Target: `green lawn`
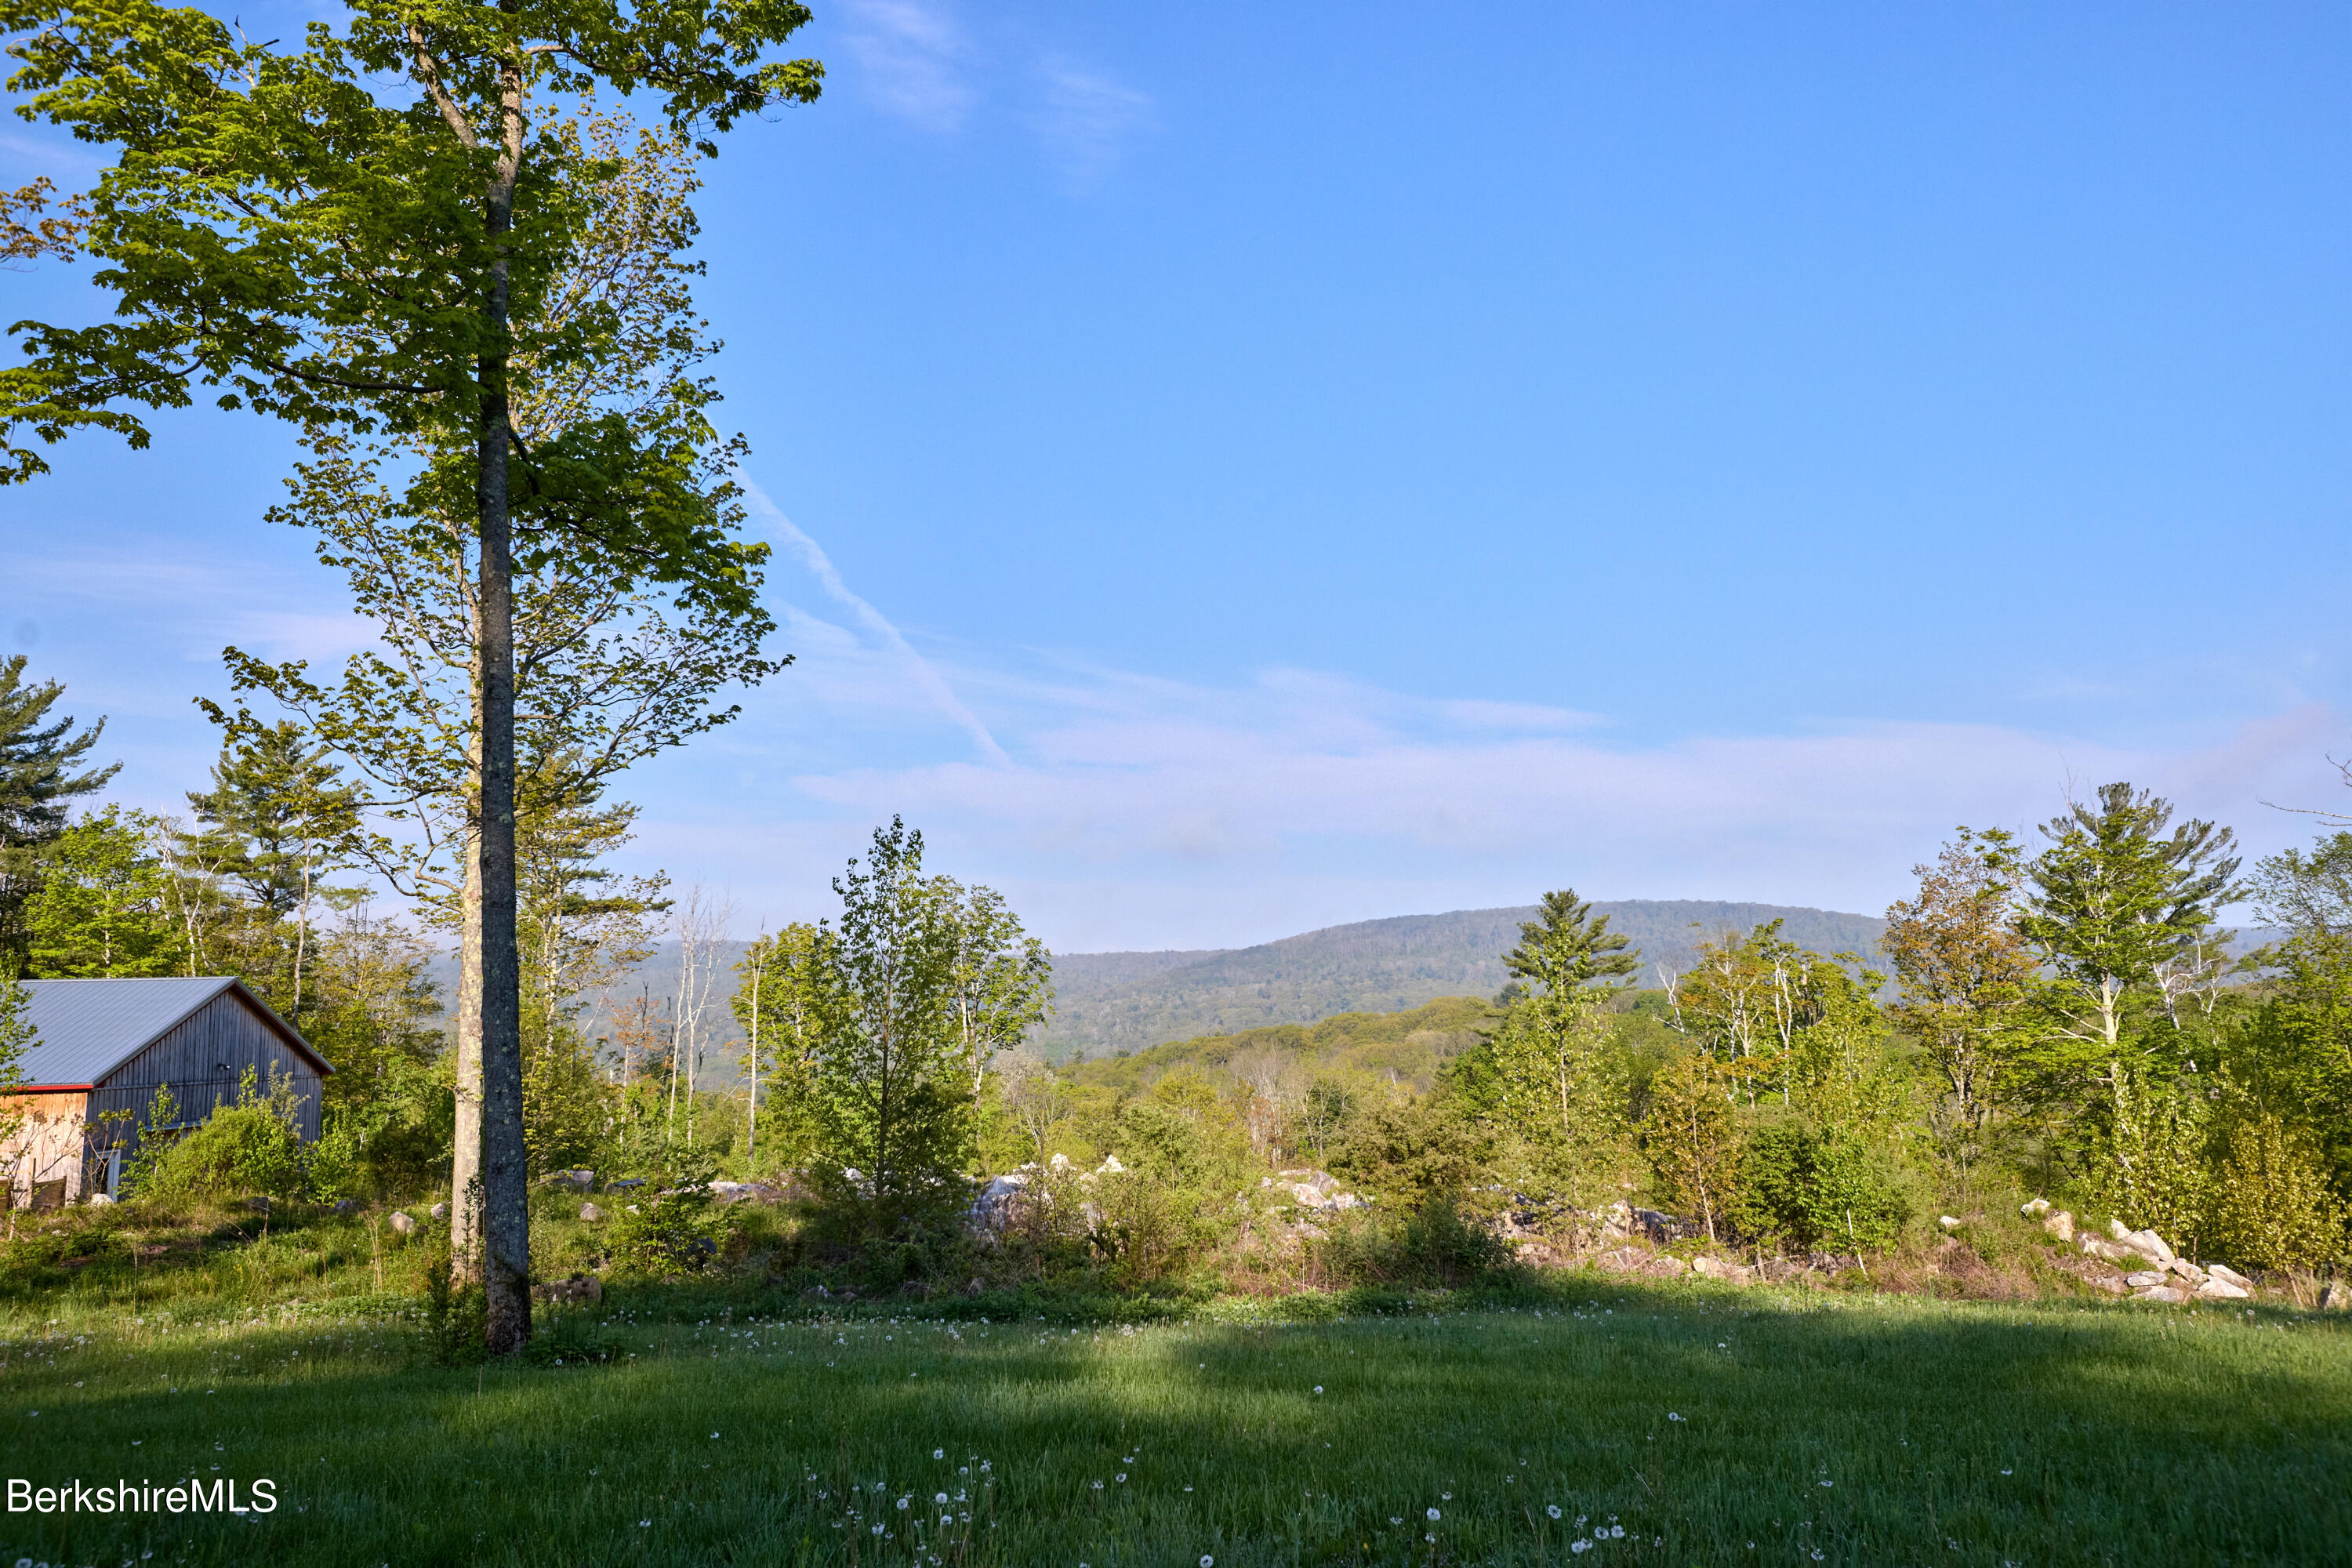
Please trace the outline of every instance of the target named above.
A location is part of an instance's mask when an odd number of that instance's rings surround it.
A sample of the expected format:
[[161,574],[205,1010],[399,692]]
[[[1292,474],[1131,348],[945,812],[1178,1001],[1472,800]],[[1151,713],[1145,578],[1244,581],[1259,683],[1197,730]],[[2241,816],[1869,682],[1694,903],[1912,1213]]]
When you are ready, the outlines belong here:
[[0,1475],[48,1483],[270,1478],[281,1504],[268,1516],[0,1516],[0,1563],[310,1563],[1199,1564],[1636,1562],[1756,1563],[2326,1563],[2352,1561],[2352,1333],[2339,1319],[2072,1304],[2024,1308],[1811,1296],[1700,1286],[1647,1290],[1571,1274],[1539,1302],[1312,1324],[1204,1321],[1137,1327],[802,1317],[790,1302],[651,1291],[605,1303],[610,1362],[442,1369],[425,1360],[404,1298],[341,1296],[228,1321],[185,1303],[110,1320],[87,1306],[48,1323],[18,1297],[0,1374]]

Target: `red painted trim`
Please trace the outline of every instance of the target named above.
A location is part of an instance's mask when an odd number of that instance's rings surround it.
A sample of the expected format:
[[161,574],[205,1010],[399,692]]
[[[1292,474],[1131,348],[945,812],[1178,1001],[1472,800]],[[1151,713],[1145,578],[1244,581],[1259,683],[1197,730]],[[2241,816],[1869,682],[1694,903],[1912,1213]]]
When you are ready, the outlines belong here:
[[63,1083],[59,1084],[26,1084],[12,1086],[0,1092],[0,1098],[7,1098],[18,1095],[92,1090],[95,1086],[90,1083]]

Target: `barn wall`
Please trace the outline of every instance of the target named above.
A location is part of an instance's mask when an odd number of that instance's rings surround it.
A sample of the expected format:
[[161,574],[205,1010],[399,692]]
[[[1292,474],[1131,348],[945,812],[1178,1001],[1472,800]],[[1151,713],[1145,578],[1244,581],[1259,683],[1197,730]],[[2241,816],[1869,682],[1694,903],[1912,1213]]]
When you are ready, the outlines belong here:
[[0,1145],[0,1174],[9,1182],[8,1204],[19,1207],[30,1205],[36,1189],[42,1184],[63,1181],[63,1198],[69,1201],[80,1195],[86,1093],[68,1091],[0,1097],[0,1114],[22,1110],[26,1119],[14,1136]]
[[[316,1141],[320,1130],[320,1079],[316,1069],[284,1044],[282,1037],[232,992],[224,992],[100,1082],[91,1094],[89,1114],[95,1128],[105,1112],[129,1110],[132,1115],[119,1125],[122,1157],[128,1161],[139,1146],[135,1124],[144,1116],[157,1087],[168,1084],[179,1106],[184,1124],[203,1121],[217,1105],[235,1104],[241,1075],[250,1067],[265,1092],[274,1071],[290,1078],[299,1103],[296,1124],[305,1142]],[[100,1131],[100,1142],[111,1142],[117,1134]]]

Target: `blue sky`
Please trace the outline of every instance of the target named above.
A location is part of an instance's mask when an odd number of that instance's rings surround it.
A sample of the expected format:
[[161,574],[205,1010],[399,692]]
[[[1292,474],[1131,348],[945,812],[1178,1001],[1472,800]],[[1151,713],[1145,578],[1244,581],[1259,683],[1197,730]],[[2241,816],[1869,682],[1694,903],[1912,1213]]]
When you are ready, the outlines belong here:
[[[742,927],[824,912],[830,869],[893,810],[929,832],[935,867],[999,885],[1058,948],[1231,945],[1349,919],[1515,901],[1568,882],[1592,897],[1718,897],[1880,909],[1955,823],[2021,825],[2113,776],[2155,784],[2268,850],[2309,831],[2264,804],[2344,804],[2328,752],[2345,753],[2352,350],[2352,13],[2314,5],[1109,6],[858,0],[822,7],[806,46],[829,66],[824,101],[733,133],[700,204],[723,386],[781,550],[770,590],[796,665],[748,699],[741,723],[628,780],[645,812],[638,862],[731,891]],[[109,722],[124,798],[163,806],[196,778],[214,744],[188,698],[220,691],[219,646],[330,660],[365,638],[299,537],[260,521],[289,457],[283,435],[247,417],[173,416],[144,455],[90,438],[35,488],[0,493],[11,568],[0,635]],[[0,182],[91,166],[48,132],[0,129]],[[76,268],[6,276],[9,316],[89,311]]]

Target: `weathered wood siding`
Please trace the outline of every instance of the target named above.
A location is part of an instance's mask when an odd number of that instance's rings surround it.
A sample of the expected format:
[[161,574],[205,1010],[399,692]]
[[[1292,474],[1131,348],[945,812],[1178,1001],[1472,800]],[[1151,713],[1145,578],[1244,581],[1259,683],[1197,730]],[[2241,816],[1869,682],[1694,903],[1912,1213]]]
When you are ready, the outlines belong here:
[[316,1141],[320,1130],[320,1076],[232,990],[224,992],[97,1084],[89,1099],[93,1143],[116,1143],[112,1133],[100,1119],[108,1111],[129,1110],[132,1116],[122,1124],[119,1146],[126,1162],[137,1150],[136,1122],[144,1117],[157,1087],[168,1084],[178,1104],[183,1125],[202,1121],[219,1104],[235,1104],[242,1074],[252,1068],[261,1090],[267,1092],[273,1072],[290,1078],[299,1106],[296,1123],[305,1142]]
[[20,1111],[24,1119],[14,1135],[0,1146],[0,1172],[7,1179],[7,1206],[28,1206],[36,1188],[47,1183],[63,1180],[68,1201],[79,1196],[82,1187],[82,1133],[86,1095],[79,1090],[0,1097],[0,1115]]

